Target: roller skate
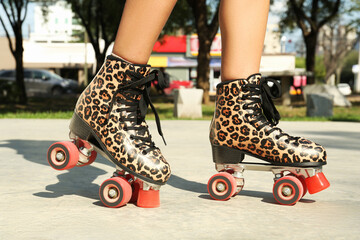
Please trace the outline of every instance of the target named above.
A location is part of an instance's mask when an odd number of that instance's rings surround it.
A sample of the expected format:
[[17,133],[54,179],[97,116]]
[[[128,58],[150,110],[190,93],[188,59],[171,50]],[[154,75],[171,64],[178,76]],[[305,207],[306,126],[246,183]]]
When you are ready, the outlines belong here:
[[[210,139],[215,167],[218,173],[210,178],[207,185],[210,196],[217,200],[227,200],[239,193],[244,188],[244,178],[243,174],[245,170],[264,171],[271,171],[274,175],[273,195],[276,201],[284,205],[295,205],[307,192],[313,194],[326,189],[330,185],[322,171],[322,166],[326,164],[326,151],[322,146],[304,138],[291,136],[277,127],[280,116],[271,99],[281,95],[280,84],[275,80],[261,78],[261,74],[254,74],[245,79],[240,79],[223,82],[217,85],[215,113],[210,126]],[[258,163],[243,162],[245,155],[252,156],[266,162]],[[270,89],[268,82],[273,83]]]
[[110,54],[100,70],[89,85],[79,97],[70,125],[70,141],[53,143],[48,150],[47,157],[49,164],[56,170],[70,169],[76,166],[81,167],[91,164],[95,159],[98,152],[116,165],[116,170],[113,176],[103,182],[100,188],[100,199],[106,207],[119,207],[133,201],[140,207],[158,207],[160,203],[159,190],[160,186],[165,184],[170,176],[170,167],[161,153],[151,138],[145,118],[148,106],[150,105],[155,115],[159,134],[163,136],[161,129],[159,118],[149,96],[151,82],[157,80],[162,87],[165,83],[161,72],[157,71],[150,72],[150,65],[135,65]]

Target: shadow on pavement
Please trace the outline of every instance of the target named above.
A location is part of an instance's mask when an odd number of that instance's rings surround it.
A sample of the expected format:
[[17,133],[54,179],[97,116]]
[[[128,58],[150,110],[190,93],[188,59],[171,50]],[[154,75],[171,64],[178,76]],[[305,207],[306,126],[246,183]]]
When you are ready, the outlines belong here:
[[[71,170],[57,171],[51,168],[47,161],[46,153],[50,145],[54,143],[53,141],[25,140],[4,140],[0,145],[0,149],[4,147],[13,149],[17,151],[17,154],[22,155],[25,160],[38,164],[45,165],[56,175],[59,181],[54,184],[50,184],[45,187],[47,191],[35,193],[33,195],[38,197],[51,198],[55,198],[67,195],[77,195],[88,198],[94,199],[98,199],[99,185],[92,183],[97,177],[106,173],[107,172],[92,165],[83,167],[77,167]],[[96,162],[108,165],[112,165],[109,161],[98,155]],[[36,177],[36,173],[34,173],[34,177]],[[109,177],[112,175],[109,172]]]
[[207,185],[193,181],[188,180],[180,177],[176,175],[172,174],[170,178],[167,183],[168,184],[173,187],[187,191],[189,191],[199,193],[207,193]]
[[[49,146],[55,142],[51,141],[26,140],[5,140],[0,143],[0,148],[11,148],[17,151],[17,154],[23,155],[24,159],[33,163],[49,166],[49,171],[53,171],[53,175],[57,175],[58,181],[57,183],[47,185],[44,192],[33,193],[34,196],[46,198],[57,198],[66,195],[76,195],[92,199],[98,200],[99,185],[92,183],[98,176],[106,174],[107,172],[100,168],[95,167],[91,165],[83,167],[77,167],[71,170],[57,171],[51,168],[47,161],[46,153]],[[172,175],[168,182],[169,185],[176,188],[202,194],[198,197],[205,199],[212,199],[207,192],[207,185],[205,184],[185,179],[176,175]],[[247,190],[243,190],[238,194],[241,195],[258,198],[263,198],[263,202],[276,203],[271,192],[263,192]],[[96,160],[97,163],[105,164],[110,166],[114,166],[113,164],[99,154]],[[313,202],[310,200],[304,200],[301,202]],[[34,173],[34,177],[36,177],[36,173]],[[109,178],[112,173],[109,173]]]
[[[257,191],[247,190],[242,190],[240,193],[235,196],[236,197],[240,196],[244,196],[258,198],[262,198],[262,201],[268,203],[276,203],[272,194],[273,193]],[[199,198],[201,198],[209,200],[215,200],[208,194],[202,194],[204,195],[199,195]],[[230,199],[231,201],[231,198]]]

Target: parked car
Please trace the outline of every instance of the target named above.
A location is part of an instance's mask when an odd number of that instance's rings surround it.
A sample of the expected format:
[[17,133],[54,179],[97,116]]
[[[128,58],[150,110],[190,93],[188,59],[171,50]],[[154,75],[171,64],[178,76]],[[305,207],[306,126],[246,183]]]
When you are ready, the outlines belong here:
[[[66,79],[56,74],[46,70],[38,69],[24,69],[24,80],[25,84],[26,92],[28,96],[39,95],[54,95],[52,96],[60,95],[64,93],[72,93],[76,92],[78,85],[76,81],[70,79]],[[0,81],[11,82],[15,83],[16,77],[15,70],[0,70]]]
[[351,89],[349,84],[347,83],[339,83],[337,86],[337,87],[341,93],[345,96],[350,95],[351,93]]

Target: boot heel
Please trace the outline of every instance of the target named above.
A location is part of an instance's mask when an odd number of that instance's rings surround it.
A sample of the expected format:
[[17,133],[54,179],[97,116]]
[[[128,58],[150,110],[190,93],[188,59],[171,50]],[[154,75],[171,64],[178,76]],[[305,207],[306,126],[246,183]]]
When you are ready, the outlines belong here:
[[88,140],[90,138],[91,134],[90,127],[75,113],[74,113],[69,127],[70,131],[80,138],[84,140]]
[[218,164],[236,164],[240,162],[244,159],[245,155],[245,154],[240,151],[241,150],[231,148],[224,146],[222,146],[212,145],[213,161]]

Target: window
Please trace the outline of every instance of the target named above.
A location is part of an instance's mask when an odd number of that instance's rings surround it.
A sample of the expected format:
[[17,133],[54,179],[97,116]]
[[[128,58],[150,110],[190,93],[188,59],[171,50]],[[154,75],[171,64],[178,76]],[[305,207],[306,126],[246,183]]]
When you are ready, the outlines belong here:
[[45,80],[50,79],[50,74],[46,73],[47,72],[38,71],[34,71],[33,74],[34,78],[37,79]]
[[32,76],[31,77],[31,72],[27,70],[25,70],[24,73],[24,78],[31,78]]
[[5,71],[0,74],[1,77],[15,77],[15,71],[9,70]]

